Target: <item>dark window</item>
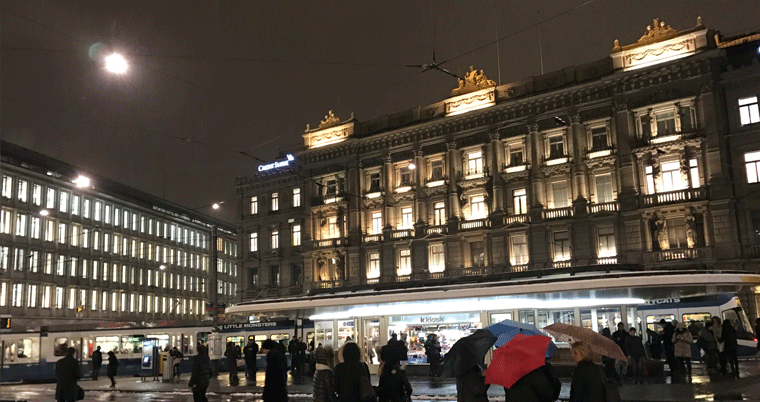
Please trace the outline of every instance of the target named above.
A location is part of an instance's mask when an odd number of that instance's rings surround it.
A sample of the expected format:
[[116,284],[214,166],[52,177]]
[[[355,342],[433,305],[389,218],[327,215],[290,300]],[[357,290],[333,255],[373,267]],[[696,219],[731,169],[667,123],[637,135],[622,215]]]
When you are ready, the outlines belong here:
[[656,114],[657,132],[658,136],[668,135],[672,135],[676,132],[675,127],[675,115],[673,111],[669,111],[667,112],[661,112]]
[[484,242],[480,241],[475,242],[471,242],[470,247],[472,262],[472,266],[484,266],[485,264]]
[[694,128],[692,119],[691,108],[687,107],[682,107],[679,109],[679,113],[681,125],[681,132],[687,133],[693,130]]
[[643,138],[647,138],[651,137],[651,120],[652,120],[651,116],[647,114],[640,117],[641,129],[641,135]]
[[760,210],[754,210],[751,212],[752,224],[752,232],[753,230],[752,236],[755,244],[760,244]]
[[431,162],[431,179],[434,180],[442,179],[444,177],[443,170],[443,161],[441,160],[436,160]]
[[335,179],[331,179],[326,181],[325,186],[325,195],[336,195],[337,193],[337,182]]
[[292,277],[291,281],[293,286],[300,286],[302,283],[302,265],[293,263],[295,264],[291,264]]
[[400,181],[399,185],[402,186],[410,185],[411,183],[411,170],[407,167],[405,167],[400,169]]
[[373,173],[371,174],[370,175],[370,187],[369,192],[376,192],[380,191],[381,183],[381,178],[380,173]]
[[606,127],[598,127],[591,130],[592,149],[593,151],[606,149],[608,145],[607,136],[607,131]]
[[275,265],[271,265],[273,266],[270,266],[270,279],[269,283],[270,287],[278,287],[280,283],[280,277],[279,266]]
[[523,150],[520,146],[519,148],[514,148],[510,149],[509,160],[509,165],[512,166],[517,166],[522,165],[524,164],[523,159]]
[[258,269],[251,269],[251,287],[254,288],[258,287],[259,283],[259,276]]
[[556,136],[549,138],[549,159],[560,158],[565,156],[564,149],[564,142],[562,136]]

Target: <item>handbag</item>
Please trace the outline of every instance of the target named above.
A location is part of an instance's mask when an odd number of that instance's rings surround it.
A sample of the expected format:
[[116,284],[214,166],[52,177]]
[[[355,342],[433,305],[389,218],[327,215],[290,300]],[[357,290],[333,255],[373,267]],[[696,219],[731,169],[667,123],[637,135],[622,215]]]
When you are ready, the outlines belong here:
[[245,360],[241,358],[237,358],[239,359],[236,359],[236,363],[237,367],[245,366]]
[[77,399],[75,400],[83,400],[85,397],[85,393],[84,389],[80,386],[77,386]]
[[365,363],[365,373],[361,373],[359,377],[359,386],[360,402],[377,402],[377,394],[374,388],[371,383],[370,378],[367,374],[368,374],[369,370]]

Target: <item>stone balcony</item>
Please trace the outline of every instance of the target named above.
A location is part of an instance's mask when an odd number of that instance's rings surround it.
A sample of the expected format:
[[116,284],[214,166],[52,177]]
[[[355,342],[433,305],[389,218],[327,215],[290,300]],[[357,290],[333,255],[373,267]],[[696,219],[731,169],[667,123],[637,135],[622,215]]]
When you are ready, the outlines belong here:
[[313,249],[324,248],[342,246],[347,246],[347,240],[344,238],[332,238],[334,239],[329,239],[317,240],[313,241]]
[[672,261],[685,260],[708,259],[712,258],[712,248],[708,247],[701,248],[681,248],[647,252],[644,256],[645,263],[659,263]]
[[744,254],[746,258],[756,258],[760,257],[760,244],[757,244],[753,245],[748,245],[744,247]]
[[459,229],[460,231],[490,228],[490,221],[486,217],[481,219],[461,221],[459,223]]
[[544,220],[560,219],[572,217],[572,207],[563,207],[561,208],[547,209],[542,211]]
[[597,203],[593,203],[588,206],[589,212],[591,214],[602,212],[617,212],[619,209],[619,205],[617,201],[611,201],[613,202]]
[[516,223],[521,223],[525,224],[530,222],[530,218],[529,214],[520,214],[518,215],[511,215],[504,218],[505,219],[505,223],[506,225],[510,225]]
[[403,239],[410,238],[414,237],[414,229],[398,229],[400,230],[395,230],[391,231],[391,239]]
[[642,195],[641,198],[641,205],[644,207],[648,207],[668,204],[680,202],[687,202],[701,200],[705,200],[707,197],[707,192],[705,187],[698,188],[692,188],[659,193]]
[[383,240],[383,235],[381,234],[368,234],[363,236],[363,243],[374,242],[382,242]]

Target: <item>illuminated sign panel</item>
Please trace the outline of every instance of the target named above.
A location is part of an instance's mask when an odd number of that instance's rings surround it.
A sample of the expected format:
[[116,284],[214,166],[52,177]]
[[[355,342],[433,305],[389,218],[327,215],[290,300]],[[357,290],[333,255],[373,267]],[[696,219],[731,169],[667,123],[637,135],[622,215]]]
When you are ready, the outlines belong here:
[[273,162],[268,164],[263,164],[258,166],[258,171],[263,172],[271,170],[289,166],[290,162],[294,161],[295,159],[291,154],[287,154],[286,159],[278,161]]

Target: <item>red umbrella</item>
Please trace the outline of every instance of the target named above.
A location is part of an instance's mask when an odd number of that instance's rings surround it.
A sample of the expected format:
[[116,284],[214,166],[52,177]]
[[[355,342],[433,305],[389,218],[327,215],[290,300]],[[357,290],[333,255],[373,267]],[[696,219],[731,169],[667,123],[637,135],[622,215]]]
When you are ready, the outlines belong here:
[[495,350],[493,355],[493,359],[486,371],[485,382],[489,384],[496,384],[504,386],[508,389],[521,378],[536,369],[542,367],[545,363],[545,355],[551,341],[549,337],[537,335],[529,336],[521,334],[517,334],[507,343]]
[[577,341],[582,341],[588,343],[593,351],[601,355],[616,359],[625,361],[627,358],[619,346],[612,340],[592,330],[568,324],[560,323],[555,323],[543,328],[558,340],[562,339],[564,340],[573,339]]

